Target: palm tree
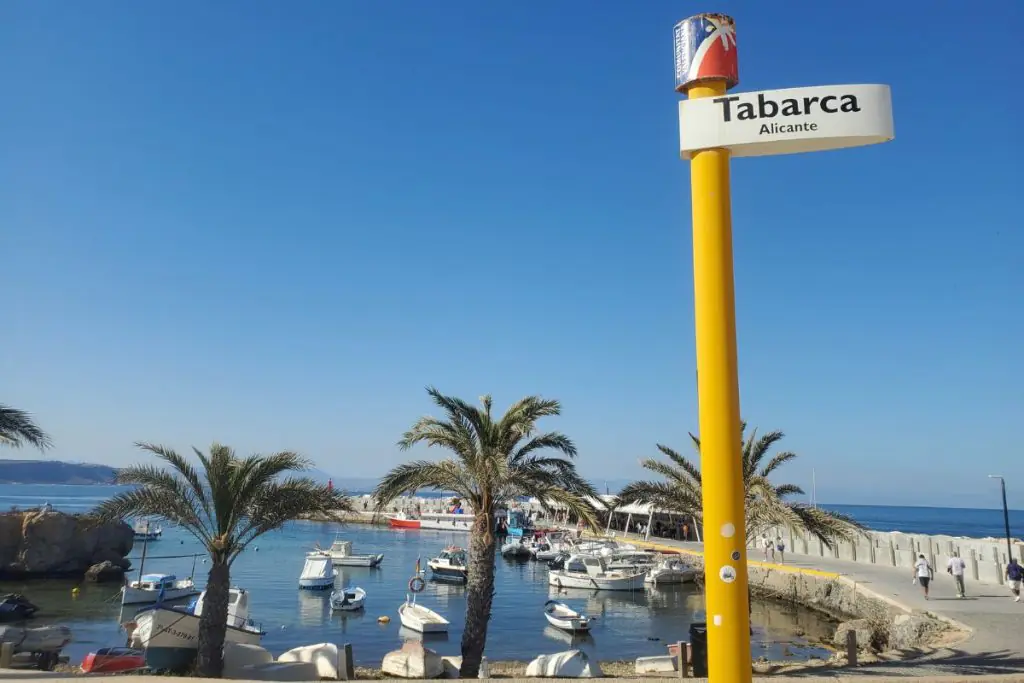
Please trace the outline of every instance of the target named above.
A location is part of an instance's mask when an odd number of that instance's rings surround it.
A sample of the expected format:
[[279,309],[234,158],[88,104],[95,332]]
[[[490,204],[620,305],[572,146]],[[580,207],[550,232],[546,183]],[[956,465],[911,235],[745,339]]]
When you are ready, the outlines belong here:
[[200,676],[220,677],[223,665],[223,647],[226,634],[231,565],[248,544],[261,535],[281,527],[287,522],[313,514],[336,518],[351,507],[344,494],[292,473],[308,470],[311,462],[290,451],[239,458],[230,447],[214,443],[207,455],[193,448],[203,470],[202,474],[186,459],[173,450],[155,444],[137,443],[138,447],[155,455],[164,465],[134,465],[119,471],[116,483],[136,485],[134,489],[116,495],[98,506],[94,513],[103,521],[119,520],[134,516],[152,517],[176,524],[190,533],[207,549],[211,563],[200,624],[197,668]]
[[[782,431],[772,431],[759,436],[755,431],[744,440],[745,422],[740,429],[743,476],[746,496],[745,513],[747,542],[772,526],[790,526],[818,538],[830,548],[834,541],[851,539],[865,531],[863,526],[846,515],[786,500],[790,496],[803,494],[803,490],[795,484],[774,485],[769,478],[776,469],[797,457],[795,453],[786,451],[777,453],[765,462],[769,450],[785,436]],[[702,523],[702,486],[700,469],[695,463],[667,446],[658,444],[657,448],[669,459],[668,463],[653,459],[641,460],[642,467],[661,476],[663,481],[640,481],[629,484],[618,494],[619,503],[650,503],[657,509],[674,512],[693,517]],[[694,446],[699,453],[700,439],[689,434]]]
[[[445,420],[425,416],[416,422],[398,443],[403,451],[421,442],[449,450],[454,457],[439,461],[417,460],[395,467],[380,481],[374,493],[379,510],[400,495],[413,493],[421,489],[433,489],[451,492],[470,504],[475,515],[470,542],[466,619],[461,646],[462,660],[460,677],[476,678],[485,646],[494,590],[495,534],[496,515],[509,502],[520,496],[536,497],[545,511],[551,513],[554,506],[568,510],[590,526],[596,526],[596,513],[588,497],[596,496],[592,486],[579,476],[570,460],[577,452],[572,440],[558,432],[537,433],[536,423],[543,417],[559,415],[562,407],[558,401],[529,396],[513,404],[499,420],[492,417],[492,397],[484,395],[478,408],[428,386],[428,395],[445,412]],[[542,455],[544,450],[552,450],[565,457]]]
[[0,444],[16,448],[26,444],[34,446],[42,451],[49,448],[52,444],[49,436],[39,427],[35,424],[30,414],[8,406],[0,404]]

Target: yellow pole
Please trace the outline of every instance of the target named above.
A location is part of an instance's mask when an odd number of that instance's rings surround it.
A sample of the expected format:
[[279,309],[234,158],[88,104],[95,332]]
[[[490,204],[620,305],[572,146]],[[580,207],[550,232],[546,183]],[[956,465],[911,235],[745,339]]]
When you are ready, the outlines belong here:
[[[741,464],[741,444],[730,196],[729,150],[711,149],[694,153],[691,164],[695,316],[704,529],[709,680],[719,683],[744,683],[752,679],[744,507],[744,488]],[[690,99],[724,96],[728,87],[725,80],[699,82],[686,90]]]

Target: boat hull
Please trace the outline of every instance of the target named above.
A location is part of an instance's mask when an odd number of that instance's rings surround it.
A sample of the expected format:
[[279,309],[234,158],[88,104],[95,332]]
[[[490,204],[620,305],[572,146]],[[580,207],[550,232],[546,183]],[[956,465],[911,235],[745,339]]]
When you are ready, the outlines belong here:
[[[132,646],[144,650],[146,665],[155,670],[181,671],[190,667],[197,654],[200,617],[180,611],[162,608],[157,608],[140,613],[136,618],[137,627],[132,635]],[[262,636],[260,632],[229,626],[226,632],[226,641],[236,643],[258,645]]]
[[589,631],[589,620],[582,618],[560,618],[549,613],[545,612],[545,616],[548,622],[553,626],[564,631],[573,632],[585,632]]
[[383,553],[376,555],[360,555],[332,556],[332,563],[336,566],[368,567],[372,568],[378,566],[384,559]]
[[420,618],[417,614],[417,610],[405,609],[400,609],[399,612],[401,624],[406,628],[417,632],[426,634],[433,633],[447,633],[449,625],[448,621],[430,621]]
[[620,577],[594,577],[569,573],[559,570],[550,570],[549,575],[549,584],[561,588],[577,588],[591,590],[607,590],[611,591],[642,590],[644,586],[645,574]]
[[304,579],[299,579],[299,588],[305,590],[326,590],[334,587],[334,577],[328,578]]
[[[142,589],[126,586],[123,590],[122,604],[145,604],[154,603],[160,600],[160,591]],[[167,602],[180,600],[197,595],[201,592],[194,587],[190,588],[185,588],[166,590],[165,588],[162,601]]]
[[391,517],[389,520],[389,526],[392,528],[413,529],[417,529],[421,528],[421,524],[420,520],[406,519],[402,519]]

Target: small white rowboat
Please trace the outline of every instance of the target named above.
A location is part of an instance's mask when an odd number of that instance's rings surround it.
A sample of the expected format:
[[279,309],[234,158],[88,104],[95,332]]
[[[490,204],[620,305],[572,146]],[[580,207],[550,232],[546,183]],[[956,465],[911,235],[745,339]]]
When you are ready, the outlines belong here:
[[589,630],[590,626],[590,619],[585,615],[579,613],[573,610],[563,603],[558,601],[550,600],[545,603],[544,612],[545,616],[550,624],[555,627],[566,631],[575,632],[585,632]]

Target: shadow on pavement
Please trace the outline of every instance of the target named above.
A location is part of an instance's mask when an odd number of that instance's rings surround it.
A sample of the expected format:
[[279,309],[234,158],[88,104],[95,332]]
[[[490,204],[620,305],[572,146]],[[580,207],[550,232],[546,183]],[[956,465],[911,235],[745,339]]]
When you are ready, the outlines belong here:
[[812,668],[795,672],[787,672],[787,677],[839,677],[850,678],[860,676],[883,676],[898,677],[941,676],[945,675],[966,676],[1009,674],[1024,672],[1024,656],[1007,650],[990,652],[970,653],[955,649],[945,649],[921,656],[895,661],[871,663],[856,667],[828,668]]

